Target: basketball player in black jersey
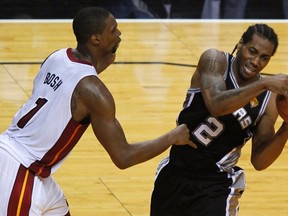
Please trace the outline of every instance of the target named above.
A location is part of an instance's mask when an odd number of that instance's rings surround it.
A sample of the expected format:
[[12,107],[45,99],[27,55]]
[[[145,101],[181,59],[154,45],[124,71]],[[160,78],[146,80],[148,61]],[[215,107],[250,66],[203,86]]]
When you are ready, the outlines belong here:
[[276,51],[278,46],[278,37],[272,28],[265,24],[256,24],[248,27],[237,44],[232,54],[236,51],[236,56],[214,49],[206,50],[201,56],[196,70],[192,77],[190,87],[187,93],[183,108],[177,119],[178,124],[187,124],[191,134],[192,141],[196,144],[197,148],[186,146],[172,146],[169,157],[162,160],[157,170],[156,178],[151,200],[151,216],[228,216],[238,215],[239,209],[238,200],[245,189],[245,180],[244,171],[236,165],[241,153],[241,149],[246,142],[251,139],[252,145],[251,162],[256,170],[263,170],[272,164],[280,154],[288,138],[288,124],[284,122],[276,133],[274,127],[278,115],[275,100],[277,94],[287,94],[288,86],[288,76],[281,74],[273,76],[261,76],[261,71],[265,68]]

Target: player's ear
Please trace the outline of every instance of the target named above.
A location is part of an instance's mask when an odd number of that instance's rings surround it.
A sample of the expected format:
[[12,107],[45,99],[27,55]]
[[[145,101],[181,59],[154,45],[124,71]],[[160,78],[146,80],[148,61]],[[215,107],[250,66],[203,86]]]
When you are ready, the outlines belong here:
[[101,40],[101,36],[102,38],[101,34],[93,34],[90,36],[90,40],[91,40],[93,44],[99,44]]
[[238,43],[237,46],[237,52],[242,48],[243,44],[243,38],[241,38]]

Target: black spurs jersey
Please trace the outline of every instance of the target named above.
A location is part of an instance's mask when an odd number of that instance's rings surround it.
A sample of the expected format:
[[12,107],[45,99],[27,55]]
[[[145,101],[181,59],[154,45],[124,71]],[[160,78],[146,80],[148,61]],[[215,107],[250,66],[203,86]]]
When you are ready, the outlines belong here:
[[[198,146],[197,150],[189,146],[172,146],[170,153],[170,161],[171,165],[175,166],[179,169],[192,170],[190,171],[201,172],[223,170],[229,172],[231,169],[237,162],[240,155],[242,146],[253,136],[257,123],[263,114],[268,103],[271,93],[271,92],[267,90],[244,106],[230,114],[222,116],[216,118],[211,116],[205,105],[200,88],[190,88],[187,93],[183,108],[178,117],[178,124],[187,124],[191,134],[191,140]],[[233,74],[231,65],[234,60],[234,57],[225,52],[228,64],[227,70],[224,75],[224,78],[226,82],[227,89],[237,89],[239,87]]]

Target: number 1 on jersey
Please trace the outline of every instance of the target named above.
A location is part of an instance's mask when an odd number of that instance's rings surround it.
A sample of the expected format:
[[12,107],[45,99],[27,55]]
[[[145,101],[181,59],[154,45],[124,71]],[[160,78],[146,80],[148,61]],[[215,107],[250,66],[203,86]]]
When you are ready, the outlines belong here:
[[38,98],[36,102],[36,106],[32,109],[18,121],[17,126],[20,128],[24,128],[25,126],[29,121],[40,109],[48,100],[44,98]]

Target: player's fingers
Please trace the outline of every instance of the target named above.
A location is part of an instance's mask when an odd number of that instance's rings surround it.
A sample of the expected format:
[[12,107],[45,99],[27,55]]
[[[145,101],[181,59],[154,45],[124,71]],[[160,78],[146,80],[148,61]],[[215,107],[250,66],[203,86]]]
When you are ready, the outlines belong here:
[[191,141],[187,144],[190,146],[195,149],[197,149],[197,145]]

